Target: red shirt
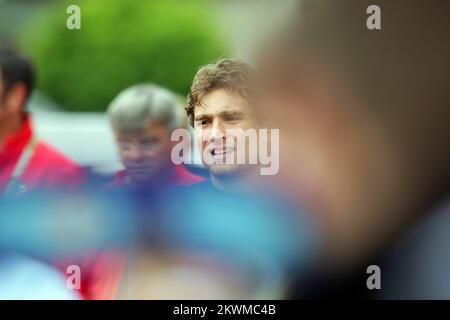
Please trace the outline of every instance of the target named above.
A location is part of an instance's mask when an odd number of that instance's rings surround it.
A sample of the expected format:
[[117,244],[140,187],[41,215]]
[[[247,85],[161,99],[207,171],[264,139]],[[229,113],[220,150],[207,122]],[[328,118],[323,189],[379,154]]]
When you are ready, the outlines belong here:
[[[39,186],[51,187],[80,185],[84,178],[84,170],[74,162],[46,143],[38,141],[35,147],[22,175],[20,178],[21,183],[25,184],[29,188],[35,188]],[[22,126],[17,133],[6,138],[5,142],[2,149],[0,149],[0,194],[4,189],[8,183],[19,159],[22,153],[28,145],[33,135],[30,117],[27,114],[24,118]]]
[[[182,165],[174,165],[172,173],[167,181],[163,182],[168,188],[178,186],[188,186],[197,183],[202,182],[204,179],[201,177],[194,174],[189,171]],[[125,170],[117,172],[117,173],[113,181],[106,188],[114,188],[118,187],[123,186],[129,183],[129,179]]]
[[[38,141],[33,149],[28,161],[21,176],[19,177],[20,183],[25,185],[29,189],[33,189],[39,187],[53,188],[62,186],[67,187],[73,187],[80,186],[85,178],[85,172],[83,168],[67,157],[46,143]],[[0,196],[4,191],[12,176],[17,163],[33,137],[33,133],[30,116],[25,115],[23,119],[23,124],[17,133],[6,138],[3,148],[0,149]],[[62,268],[64,273],[66,268]]]

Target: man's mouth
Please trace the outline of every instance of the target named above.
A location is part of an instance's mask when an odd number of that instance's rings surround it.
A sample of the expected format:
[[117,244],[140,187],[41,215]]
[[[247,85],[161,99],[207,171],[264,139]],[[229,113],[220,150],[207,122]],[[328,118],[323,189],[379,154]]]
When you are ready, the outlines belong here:
[[127,171],[132,172],[140,173],[142,172],[146,172],[152,169],[150,168],[152,167],[147,166],[144,166],[140,167],[129,167],[128,166]]
[[235,150],[231,147],[224,146],[226,147],[216,147],[211,149],[210,152],[211,155],[213,159],[220,159],[226,157],[226,155],[233,152]]

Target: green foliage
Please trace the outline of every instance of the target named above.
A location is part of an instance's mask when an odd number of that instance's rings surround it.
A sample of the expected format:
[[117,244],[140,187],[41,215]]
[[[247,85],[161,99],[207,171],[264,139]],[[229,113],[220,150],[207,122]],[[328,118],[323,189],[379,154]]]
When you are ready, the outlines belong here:
[[[131,85],[148,81],[167,87],[180,94],[186,95],[195,73],[199,66],[212,61],[226,54],[225,46],[214,25],[208,1],[191,0],[96,0],[66,1],[58,0],[24,29],[22,41],[25,51],[34,58],[38,68],[38,87],[68,110],[79,111],[103,111],[118,92]],[[69,4],[78,4],[81,9],[81,30],[67,30],[66,25],[67,14],[66,9]]]

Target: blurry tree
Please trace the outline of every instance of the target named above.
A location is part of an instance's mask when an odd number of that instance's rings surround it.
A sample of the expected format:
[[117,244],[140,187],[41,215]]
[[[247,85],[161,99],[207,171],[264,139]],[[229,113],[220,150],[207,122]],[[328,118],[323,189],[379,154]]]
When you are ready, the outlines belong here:
[[[126,87],[139,82],[149,81],[169,88],[182,95],[186,94],[198,67],[226,54],[226,46],[215,27],[210,2],[199,0],[93,0],[63,1],[50,2],[49,9],[35,18],[22,30],[21,43],[27,53],[33,57],[38,67],[38,87],[68,110],[79,111],[103,111],[116,94]],[[67,30],[66,19],[70,16],[66,13],[67,5],[76,4],[81,7],[81,30]]]

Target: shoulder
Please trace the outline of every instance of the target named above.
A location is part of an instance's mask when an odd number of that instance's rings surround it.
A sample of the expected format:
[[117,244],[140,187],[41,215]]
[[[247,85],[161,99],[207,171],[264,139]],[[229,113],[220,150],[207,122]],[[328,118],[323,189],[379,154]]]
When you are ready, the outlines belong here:
[[50,145],[44,142],[39,142],[36,146],[33,154],[28,165],[24,175],[24,179],[32,184],[36,184],[47,183],[51,185],[55,183],[60,183],[66,185],[77,184],[75,185],[81,184],[84,178],[85,174],[84,168],[68,157]]
[[58,150],[50,145],[44,142],[39,142],[36,147],[35,150],[32,161],[39,162],[43,164],[56,164],[59,166],[69,168],[79,169],[81,167],[67,156],[62,153]]
[[177,165],[175,168],[175,176],[176,174],[175,181],[176,179],[175,184],[177,186],[188,186],[198,184],[203,182],[204,180],[203,178],[189,171],[185,166],[181,165]]
[[118,171],[114,176],[112,181],[106,185],[106,190],[112,190],[117,189],[124,186],[126,184],[127,180],[127,175],[125,170],[120,170],[122,171]]

